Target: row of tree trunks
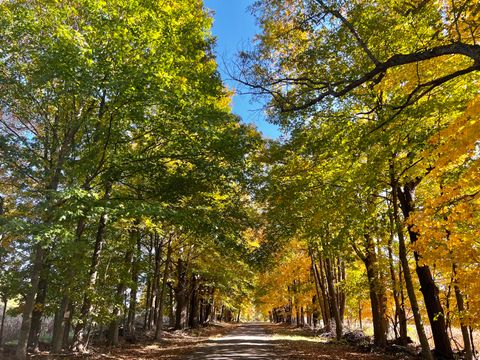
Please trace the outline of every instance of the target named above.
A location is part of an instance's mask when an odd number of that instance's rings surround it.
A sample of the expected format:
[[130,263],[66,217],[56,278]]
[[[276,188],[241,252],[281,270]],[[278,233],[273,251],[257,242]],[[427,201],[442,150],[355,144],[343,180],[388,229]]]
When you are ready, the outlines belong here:
[[90,293],[94,291],[97,280],[101,252],[104,245],[104,236],[107,220],[107,214],[102,214],[99,221],[96,238],[94,251],[92,257],[90,266],[89,279],[87,286],[87,290],[83,297],[83,301],[80,312],[80,317],[75,327],[74,333],[74,337],[72,346],[72,350],[80,352],[85,352],[87,345],[87,335],[86,333],[89,313],[91,312],[91,297]]
[[390,178],[392,191],[393,216],[399,242],[399,257],[404,275],[405,285],[413,314],[418,337],[421,345],[423,358],[427,360],[432,360],[433,358],[425,331],[413,283],[407,256],[406,244],[404,234],[404,227],[400,220],[398,194],[399,187],[394,174],[395,172],[393,162],[390,168]]
[[364,263],[366,270],[369,287],[369,294],[371,306],[374,331],[374,344],[377,346],[382,347],[387,344],[388,323],[386,315],[386,295],[383,278],[379,268],[376,245],[372,236],[368,233],[368,229],[365,229],[366,231],[364,235],[364,251],[360,251],[357,247],[353,246],[358,255]]
[[335,331],[337,340],[340,340],[343,334],[343,322],[341,318],[340,308],[337,299],[336,291],[334,283],[332,263],[331,259],[327,258],[325,260],[325,273],[327,281],[327,285],[329,298],[330,308],[333,313],[333,317],[335,322]]
[[174,289],[176,303],[175,318],[175,323],[174,327],[176,330],[184,328],[186,321],[186,312],[187,290],[187,267],[183,259],[179,258],[177,262],[177,283]]
[[[137,221],[132,227],[125,249],[123,261],[124,272],[130,272],[132,278],[119,280],[116,290],[116,299],[111,309],[112,320],[106,327],[100,326],[101,337],[106,336],[107,343],[112,346],[119,344],[120,327],[123,323],[125,329],[122,335],[131,341],[135,340],[138,294],[138,286],[140,279],[140,264],[146,257],[150,262],[152,271],[146,274],[146,305],[144,321],[145,329],[155,327],[155,335],[158,340],[162,338],[163,316],[167,307],[172,326],[178,329],[202,325],[217,318],[220,307],[214,305],[215,289],[205,287],[200,277],[192,272],[189,266],[189,251],[179,250],[177,259],[172,259],[175,252],[173,242],[175,235],[174,231],[162,239],[156,232],[149,237],[141,236]],[[100,285],[102,266],[102,250],[105,245],[107,226],[107,213],[102,213],[98,219],[93,249],[90,259],[89,271],[84,294],[80,301],[73,302],[70,293],[74,287],[73,281],[69,284],[64,284],[63,295],[56,304],[53,332],[51,347],[52,353],[60,353],[64,348],[77,352],[87,351],[90,331],[97,325],[92,324],[90,314],[94,305],[91,296]],[[40,247],[41,262],[34,263],[33,273],[38,275],[38,281],[29,323],[24,321],[24,330],[28,324],[27,345],[32,349],[36,348],[41,327],[42,310],[48,296],[48,282],[49,266],[46,260],[47,250]],[[222,307],[221,321],[239,321],[241,314],[239,310]],[[85,218],[78,220],[75,242],[81,243],[85,228]],[[79,319],[74,322],[74,306],[79,310],[75,316]],[[108,199],[109,187],[106,187],[104,200]],[[71,270],[70,279],[76,279],[75,272]],[[148,253],[143,259],[142,245]],[[73,321],[73,340],[69,338]],[[172,283],[171,268],[175,269]]]
[[28,339],[31,327],[32,316],[35,306],[35,301],[40,281],[40,275],[44,267],[44,262],[46,255],[45,249],[39,244],[35,246],[33,261],[32,273],[30,283],[30,288],[26,295],[22,318],[22,322],[16,352],[16,360],[26,360],[27,354]]
[[155,339],[160,340],[162,336],[163,325],[164,307],[165,297],[167,285],[167,281],[169,276],[172,250],[172,243],[173,233],[171,233],[168,240],[167,245],[167,253],[166,257],[164,273],[163,277],[160,291],[157,297],[159,306],[158,315],[156,323]]
[[335,324],[336,334],[337,338],[341,338],[343,331],[343,321],[345,309],[346,296],[342,288],[336,285],[345,281],[346,276],[345,269],[345,264],[341,258],[333,258],[323,257],[319,250],[311,251],[312,270],[315,286],[317,303],[318,307],[318,313],[321,315],[324,327],[326,331],[331,331],[332,319]]
[[38,287],[38,291],[35,300],[35,308],[32,314],[31,326],[29,334],[28,343],[28,349],[34,352],[39,352],[39,337],[41,329],[41,321],[43,314],[43,307],[44,309],[47,294],[48,278],[50,269],[48,265],[46,265],[41,275]]
[[400,267],[398,275],[398,279],[395,271],[395,267],[393,255],[393,242],[395,235],[395,224],[393,212],[391,208],[389,208],[389,218],[390,232],[388,242],[388,256],[390,275],[391,285],[393,290],[392,295],[394,299],[395,305],[394,332],[396,337],[401,345],[406,346],[409,341],[407,333],[407,321],[405,309],[402,282],[402,272]]
[[136,228],[138,225],[137,221],[135,224],[135,229],[131,231],[131,236],[134,240],[136,249],[135,254],[131,268],[132,279],[131,277],[132,285],[130,291],[129,307],[128,311],[127,324],[126,331],[127,329],[127,335],[130,339],[130,341],[135,341],[135,320],[136,314],[137,296],[138,286],[139,268],[141,260],[141,236],[139,232]]
[[157,233],[153,233],[150,238],[150,246],[148,250],[150,265],[152,262],[152,251],[153,253],[153,266],[147,276],[147,299],[146,304],[147,308],[145,313],[144,324],[144,328],[148,330],[152,329],[156,322],[159,309],[158,292],[161,273],[160,273],[163,243]]
[[[52,341],[52,353],[59,353],[68,342],[68,338],[69,328],[67,328],[67,323],[70,324],[68,310],[71,305],[70,298],[70,294],[72,283],[71,283],[75,277],[74,271],[70,268],[68,278],[72,280],[64,287],[62,299],[55,314]],[[75,243],[79,244],[85,229],[85,217],[78,218],[78,220],[75,232]],[[66,337],[65,334],[65,330],[68,330]]]
[[[52,210],[54,207],[54,195],[57,193],[65,163],[73,150],[76,139],[75,138],[82,124],[82,117],[76,114],[72,118],[62,132],[58,132],[59,127],[58,124],[62,115],[57,112],[53,118],[52,126],[45,129],[45,137],[52,139],[44,149],[43,157],[47,166],[45,166],[44,171],[46,182],[38,189],[43,188],[45,209],[48,209],[42,217],[41,221],[47,227],[52,223],[55,215]],[[16,349],[15,356],[17,360],[25,360],[27,357],[27,349],[29,341],[34,344],[39,341],[34,338],[38,336],[38,330],[42,316],[37,314],[33,318],[33,314],[36,309],[41,309],[41,306],[36,307],[36,299],[42,300],[42,295],[39,293],[42,277],[48,277],[47,267],[48,249],[45,244],[39,243],[32,248],[32,261],[30,280],[30,287],[26,294],[19,337]],[[100,106],[99,115],[100,119],[104,112],[104,100]],[[31,325],[35,325],[33,331]]]
[[298,285],[296,281],[289,287],[292,297],[287,304],[282,307],[272,309],[269,314],[271,321],[276,323],[281,322],[289,324],[295,322],[297,326],[305,326],[305,317],[309,325],[317,325],[319,315],[321,316],[325,330],[331,331],[332,320],[334,322],[337,336],[341,338],[343,330],[343,320],[346,298],[343,290],[337,285],[345,280],[345,263],[339,258],[323,258],[321,253],[315,250],[311,250],[310,255],[312,263],[312,271],[313,281],[315,285],[316,294],[312,300],[312,304],[306,308],[300,304],[296,302],[295,292]]
[[[116,303],[113,308],[112,313],[112,317],[113,319],[110,324],[108,332],[108,342],[110,346],[114,346],[118,345],[119,341],[119,333],[120,319],[121,307]],[[133,248],[129,247],[126,252],[124,261],[124,265],[127,269],[131,269],[133,265],[133,259],[134,253]],[[120,302],[127,288],[125,280],[121,279],[120,283],[118,284],[116,294],[116,298],[117,302]],[[139,237],[138,241],[141,239]]]
[[[108,215],[105,212],[100,215],[95,239],[94,250],[92,254],[89,272],[89,279],[86,288],[87,289],[84,295],[79,317],[79,320],[75,326],[74,335],[72,346],[72,350],[80,352],[84,352],[87,347],[87,332],[86,334],[89,313],[91,312],[92,306],[91,293],[95,290],[95,286],[97,282],[98,272],[102,250],[105,244],[105,235],[107,224]],[[105,185],[105,191],[104,200],[107,201],[110,196],[110,192],[112,185],[110,182]]]
[[321,310],[322,318],[325,330],[329,332],[331,331],[331,322],[332,316],[331,307],[329,301],[326,280],[324,275],[323,264],[320,256],[318,261],[319,265],[318,267],[314,257],[312,257],[313,268],[314,270],[314,275],[319,288],[320,294],[318,297]]

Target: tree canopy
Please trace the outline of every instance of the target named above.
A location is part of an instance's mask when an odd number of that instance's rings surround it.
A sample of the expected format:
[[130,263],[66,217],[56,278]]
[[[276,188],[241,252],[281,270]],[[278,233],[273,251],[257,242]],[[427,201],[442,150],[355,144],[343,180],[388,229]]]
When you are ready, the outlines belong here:
[[246,124],[230,110],[232,94],[222,82],[213,52],[212,17],[201,0],[25,1],[0,2],[0,300],[11,314],[22,317],[15,357],[26,360],[28,352],[37,350],[45,319],[52,319],[49,352],[86,352],[92,341],[114,346],[123,340],[134,341],[141,332],[159,341],[168,325],[174,329],[193,328],[215,321],[237,321],[254,318],[320,328],[339,339],[356,326],[372,332],[375,346],[386,347],[393,341],[405,347],[412,337],[420,343],[423,359],[453,359],[457,342],[467,360],[476,356],[473,332],[480,326],[479,276],[480,236],[480,115],[480,6],[477,1],[260,0],[251,6],[262,29],[252,49],[240,52],[231,72],[244,89],[266,99],[267,120],[280,125],[285,137],[265,140],[254,126]]

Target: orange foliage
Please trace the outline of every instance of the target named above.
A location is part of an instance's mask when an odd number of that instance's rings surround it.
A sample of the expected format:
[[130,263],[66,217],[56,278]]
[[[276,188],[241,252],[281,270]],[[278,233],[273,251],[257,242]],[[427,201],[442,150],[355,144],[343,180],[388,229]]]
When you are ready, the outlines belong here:
[[284,253],[278,254],[275,262],[276,266],[268,272],[262,273],[259,277],[259,285],[263,291],[260,301],[260,309],[265,315],[273,308],[284,306],[291,300],[294,305],[307,307],[311,302],[312,298],[315,294],[315,289],[312,284],[311,277],[311,262],[306,250],[304,244],[296,240],[292,240],[288,248],[288,252]]
[[[473,100],[464,113],[430,140],[435,149],[425,154],[432,160],[433,169],[421,183],[418,194],[423,201],[423,207],[410,219],[421,236],[416,247],[425,263],[434,265],[445,274],[451,274],[453,265],[457,267],[456,280],[467,299],[469,308],[467,314],[461,314],[471,325],[480,325],[480,280],[480,211],[480,96]],[[449,276],[444,277],[449,280]]]

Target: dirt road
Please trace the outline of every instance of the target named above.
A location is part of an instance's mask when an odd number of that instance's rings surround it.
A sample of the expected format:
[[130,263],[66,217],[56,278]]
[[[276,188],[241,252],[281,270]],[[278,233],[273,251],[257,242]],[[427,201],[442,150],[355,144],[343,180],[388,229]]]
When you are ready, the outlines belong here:
[[265,325],[257,323],[249,323],[237,327],[227,335],[222,337],[210,339],[205,345],[188,357],[188,360],[218,360],[241,359],[276,359],[287,358],[285,352],[279,356],[280,351],[278,341],[275,341],[272,336],[265,333]]

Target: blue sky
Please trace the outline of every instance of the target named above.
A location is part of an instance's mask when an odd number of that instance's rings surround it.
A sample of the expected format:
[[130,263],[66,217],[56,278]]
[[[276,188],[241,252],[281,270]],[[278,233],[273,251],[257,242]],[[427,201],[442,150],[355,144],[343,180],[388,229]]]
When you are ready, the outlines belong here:
[[[214,22],[212,32],[217,37],[216,50],[217,60],[223,80],[229,88],[235,88],[239,86],[233,81],[229,80],[225,70],[225,66],[230,66],[231,62],[235,57],[239,50],[250,47],[254,36],[259,30],[248,8],[255,0],[204,0],[205,7],[214,11]],[[266,122],[265,118],[261,109],[262,105],[257,102],[251,102],[250,95],[241,95],[237,94],[233,100],[233,112],[241,116],[244,122],[249,123],[254,123],[257,127],[266,137],[275,138],[279,137],[280,133],[277,127]]]

